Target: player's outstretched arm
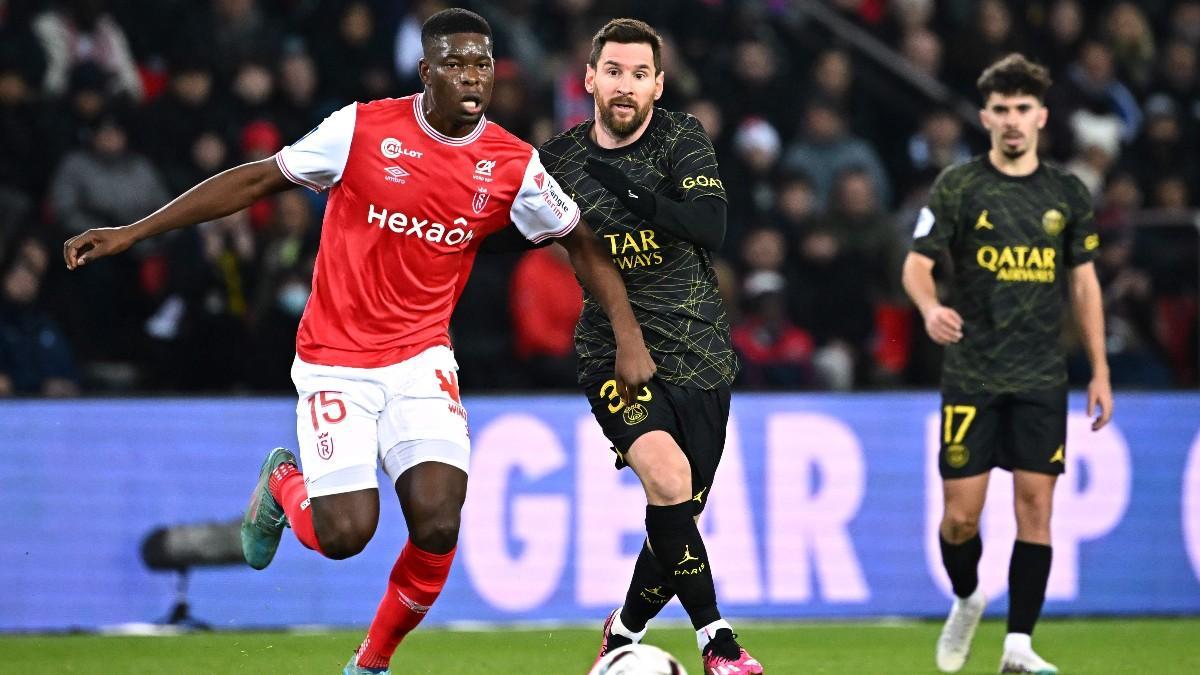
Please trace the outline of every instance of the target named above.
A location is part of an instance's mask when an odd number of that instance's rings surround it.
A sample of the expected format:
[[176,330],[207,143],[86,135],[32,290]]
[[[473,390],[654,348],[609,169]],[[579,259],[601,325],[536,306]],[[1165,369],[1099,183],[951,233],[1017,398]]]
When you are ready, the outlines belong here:
[[1071,271],[1070,282],[1071,302],[1092,373],[1087,392],[1087,415],[1092,416],[1098,407],[1099,416],[1094,419],[1092,429],[1097,431],[1109,422],[1113,413],[1113,397],[1106,354],[1102,295],[1093,262],[1076,265]]
[[961,316],[953,309],[942,305],[937,297],[933,273],[934,261],[925,255],[915,252],[910,252],[904,262],[902,276],[902,283],[910,298],[922,314],[927,332],[933,341],[942,346],[960,341],[962,337],[963,322]]
[[557,240],[567,250],[573,267],[582,284],[596,299],[612,324],[617,348],[615,377],[619,393],[626,403],[633,403],[636,396],[656,372],[656,366],[644,343],[641,329],[635,317],[621,276],[599,239],[582,219],[571,232]]
[[295,185],[285,177],[273,157],[233,168],[207,179],[178,197],[154,213],[130,225],[120,227],[91,229],[68,240],[64,245],[63,253],[67,268],[73,270],[93,260],[123,252],[138,241],[178,228],[212,220],[240,211],[266,196],[289,188]]

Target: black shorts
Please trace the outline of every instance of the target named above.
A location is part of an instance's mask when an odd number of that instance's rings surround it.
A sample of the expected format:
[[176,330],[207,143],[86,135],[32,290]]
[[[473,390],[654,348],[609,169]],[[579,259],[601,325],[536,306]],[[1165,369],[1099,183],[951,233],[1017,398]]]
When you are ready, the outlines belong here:
[[960,478],[983,474],[995,466],[1009,471],[1017,469],[1052,475],[1062,474],[1065,469],[1065,449],[1067,414],[1067,392],[1065,388],[998,394],[967,394],[946,389],[942,394],[940,473],[943,478]]
[[592,380],[583,385],[593,413],[617,455],[616,469],[626,466],[624,457],[634,442],[645,433],[658,430],[668,432],[688,458],[691,468],[694,499],[697,515],[703,510],[723,451],[730,408],[731,389],[727,386],[706,390],[678,386],[655,377],[642,390],[634,404],[626,406],[621,400],[614,380]]

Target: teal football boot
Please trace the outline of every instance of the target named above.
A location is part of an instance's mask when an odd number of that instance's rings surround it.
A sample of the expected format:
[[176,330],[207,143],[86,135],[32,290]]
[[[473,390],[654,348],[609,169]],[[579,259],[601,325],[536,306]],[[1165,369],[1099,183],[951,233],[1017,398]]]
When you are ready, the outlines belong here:
[[268,566],[276,553],[284,527],[288,524],[282,507],[269,491],[269,482],[272,472],[284,463],[298,464],[295,455],[285,448],[275,448],[268,455],[261,466],[259,476],[241,524],[241,542],[245,560],[253,569],[260,570]]

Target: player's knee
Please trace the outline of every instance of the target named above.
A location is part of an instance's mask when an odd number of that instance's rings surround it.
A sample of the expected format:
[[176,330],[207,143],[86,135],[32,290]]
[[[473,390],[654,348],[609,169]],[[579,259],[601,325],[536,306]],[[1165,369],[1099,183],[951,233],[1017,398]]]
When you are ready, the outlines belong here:
[[322,551],[327,557],[340,560],[354,556],[363,550],[374,534],[376,522],[348,517],[335,517],[322,521],[316,531],[318,541]]
[[979,515],[960,513],[949,511],[944,514],[942,532],[946,539],[952,543],[961,543],[975,536],[979,530]]
[[668,505],[680,503],[692,498],[691,489],[691,477],[690,472],[666,470],[648,471],[643,483],[649,503],[660,505]]
[[460,527],[460,518],[457,512],[441,514],[410,524],[410,540],[419,549],[433,553],[447,553],[456,546]]

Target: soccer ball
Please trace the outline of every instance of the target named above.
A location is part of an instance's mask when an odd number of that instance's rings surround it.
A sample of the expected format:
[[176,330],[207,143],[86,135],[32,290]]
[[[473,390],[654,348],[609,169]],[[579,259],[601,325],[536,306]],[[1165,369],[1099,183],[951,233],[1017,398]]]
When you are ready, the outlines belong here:
[[635,643],[611,651],[596,663],[588,675],[688,675],[680,662],[670,654],[660,648],[649,645]]

